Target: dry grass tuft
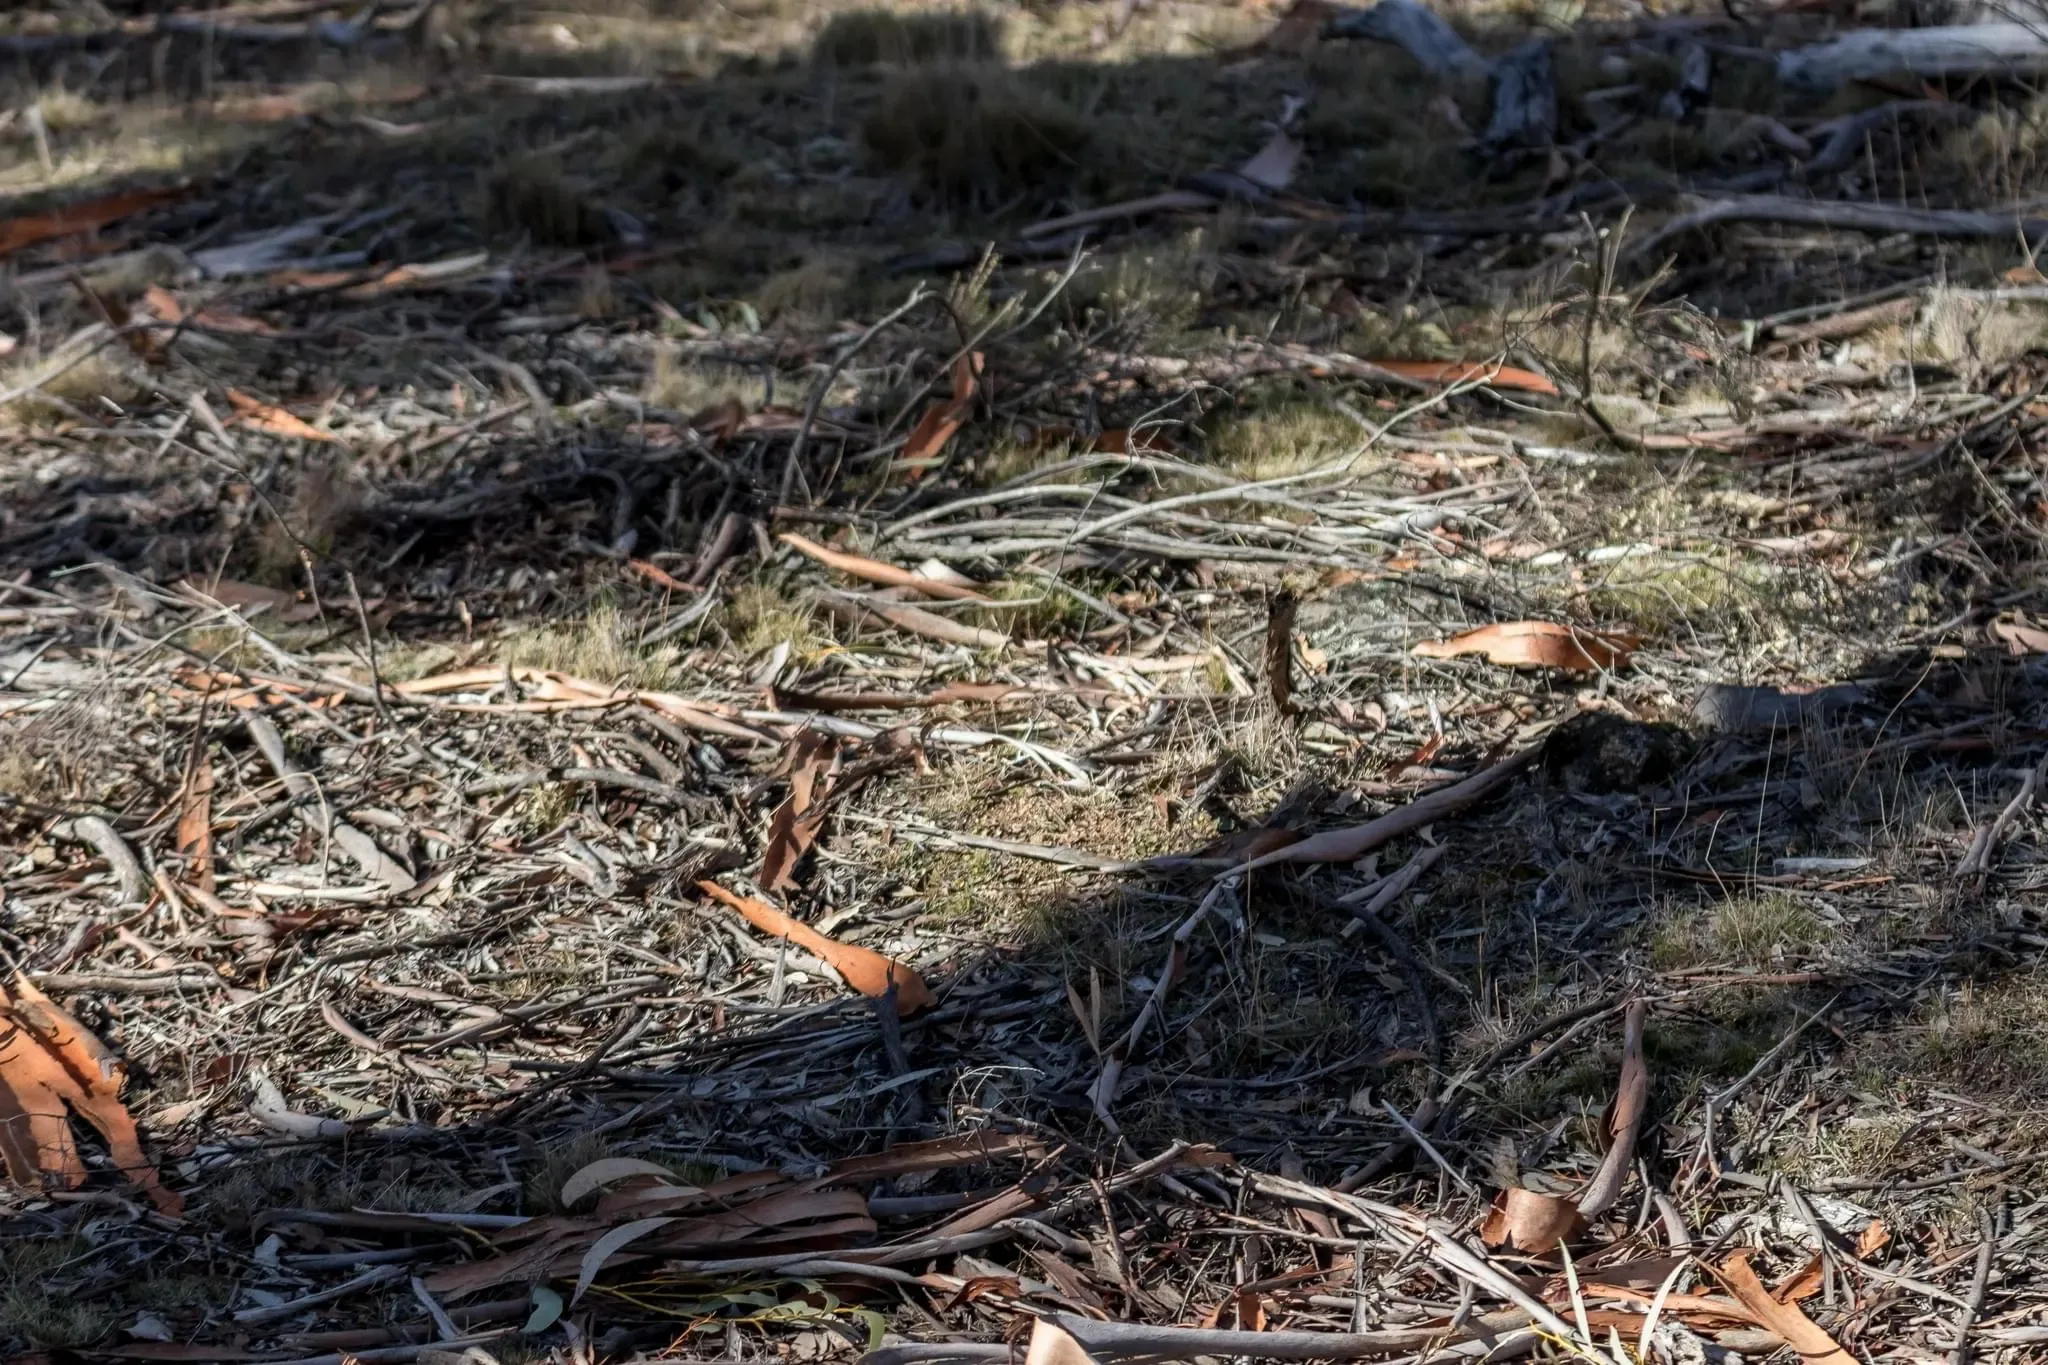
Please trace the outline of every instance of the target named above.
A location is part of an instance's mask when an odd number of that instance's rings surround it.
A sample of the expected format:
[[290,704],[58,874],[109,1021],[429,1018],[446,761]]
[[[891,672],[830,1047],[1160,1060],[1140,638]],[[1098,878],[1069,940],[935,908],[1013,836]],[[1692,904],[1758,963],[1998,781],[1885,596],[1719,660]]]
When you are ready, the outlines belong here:
[[1254,481],[1295,474],[1336,461],[1359,446],[1362,437],[1357,423],[1328,404],[1297,397],[1285,397],[1271,403],[1220,415],[1211,423],[1207,449],[1211,462],[1244,479]]
[[1041,639],[1052,636],[1077,634],[1085,625],[1091,609],[1056,584],[1034,579],[1001,583],[988,594],[998,606],[978,608],[957,614],[958,619],[992,630],[1009,633],[1014,640]]
[[1462,144],[1484,122],[1489,97],[1483,88],[1446,95],[1407,53],[1378,43],[1330,44],[1310,54],[1305,65],[1316,94],[1302,120],[1301,135],[1305,151],[1302,186],[1306,192],[1352,198],[1377,206],[1448,205],[1466,202],[1483,184]]
[[2021,104],[1991,107],[1982,115],[1940,135],[1923,161],[1975,194],[2000,203],[2036,194],[2048,169],[2048,96],[2037,95]]
[[616,1154],[613,1147],[598,1135],[583,1134],[541,1148],[538,1163],[523,1181],[521,1210],[530,1213],[565,1213],[569,1211],[560,1198],[562,1186],[571,1175],[593,1162]]
[[260,580],[281,586],[303,583],[302,547],[318,558],[328,555],[359,504],[359,492],[342,457],[323,451],[310,454],[301,466],[288,496],[281,500],[276,516],[265,514],[257,540],[255,575]]
[[947,201],[989,209],[1016,195],[1044,194],[1073,177],[1094,136],[1089,122],[1074,108],[1025,82],[1019,75],[991,65],[956,64],[908,71],[894,80],[862,127],[862,139],[876,165]]
[[[1819,1178],[1864,1175],[1871,1171],[1889,1169],[1911,1153],[1910,1138],[1922,1125],[1913,1113],[1881,1103],[1873,1095],[1849,1115],[1812,1126],[1772,1163],[1778,1171],[1805,1183]],[[1872,1090],[1884,1086],[1884,1078],[1872,1076]]]
[[1003,53],[1003,29],[1000,19],[979,10],[968,10],[904,13],[877,9],[835,14],[821,31],[812,48],[813,64],[826,70],[881,65],[904,66],[995,60]]
[[2037,1094],[2048,1081],[2048,977],[2038,968],[1993,982],[1967,981],[1940,996],[1926,1012],[1919,1027],[1899,1030],[1882,1053],[1888,1071],[1923,1082],[1943,1083],[1990,1092]]
[[1064,303],[1067,314],[1091,332],[1103,332],[1126,345],[1172,346],[1184,342],[1186,332],[1200,320],[1207,293],[1216,281],[1219,266],[1214,233],[1196,231],[1154,248],[1141,248],[1118,253],[1084,270],[1073,282]]
[[1666,905],[1652,933],[1649,954],[1654,966],[1667,970],[1714,964],[1758,968],[1805,960],[1837,937],[1834,929],[1803,901],[1783,893],[1766,893],[1723,900],[1703,909],[1689,904]]
[[518,833],[522,837],[530,838],[548,833],[570,820],[577,810],[581,794],[575,785],[568,783],[542,783],[521,791],[512,808],[492,827]]
[[800,654],[819,648],[827,638],[821,633],[814,610],[806,603],[796,602],[769,585],[754,583],[735,588],[720,616],[721,623],[742,658],[750,658],[786,642]]
[[1960,291],[1943,289],[1931,293],[1914,321],[1889,339],[1893,345],[1880,347],[1915,359],[1957,367],[1971,373],[2012,360],[2048,341],[2048,310],[2028,302],[1995,299]]
[[830,324],[841,312],[854,278],[857,265],[845,257],[822,253],[806,260],[803,264],[768,276],[754,293],[755,308],[765,320],[800,327]]
[[553,670],[605,684],[652,688],[664,687],[674,678],[672,655],[665,651],[646,652],[635,643],[635,629],[612,601],[600,601],[581,617],[512,637],[505,646],[503,657],[508,666]]
[[687,415],[734,400],[751,410],[765,401],[764,382],[759,372],[736,367],[687,361],[673,344],[655,347],[642,393],[650,405]]
[[118,1325],[113,1312],[103,1297],[64,1293],[55,1282],[66,1266],[90,1256],[90,1248],[77,1238],[61,1238],[19,1238],[0,1241],[0,1339],[22,1340],[40,1349],[74,1349],[94,1345],[112,1333]]
[[98,419],[139,397],[149,385],[138,361],[126,349],[91,342],[97,348],[83,354],[75,347],[65,347],[42,359],[23,361],[0,372],[0,390],[19,394],[0,409],[0,416],[17,425],[31,426],[91,415]]
[[1626,623],[1653,637],[1685,639],[1699,629],[1723,638],[1746,639],[1769,631],[1780,608],[1791,604],[1773,592],[1758,566],[1746,562],[1643,554],[1617,560],[1586,592],[1588,604],[1599,619]]
[[582,189],[573,183],[557,159],[543,155],[519,157],[488,172],[482,183],[480,216],[485,233],[502,237],[523,236],[540,245],[580,248],[606,244],[616,236],[601,207]]

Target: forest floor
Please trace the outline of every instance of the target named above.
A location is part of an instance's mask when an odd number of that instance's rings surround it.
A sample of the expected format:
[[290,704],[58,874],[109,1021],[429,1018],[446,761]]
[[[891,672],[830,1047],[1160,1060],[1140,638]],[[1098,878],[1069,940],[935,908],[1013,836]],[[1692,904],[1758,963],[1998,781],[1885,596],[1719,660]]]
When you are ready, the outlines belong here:
[[452,0],[415,11],[285,2],[182,14],[80,4],[0,17],[0,252],[0,954],[0,1360],[983,1360],[1292,1359],[2023,1360],[2048,1347],[2048,870],[2037,791],[2048,763],[2048,278],[2036,266],[2048,104],[2008,77],[1782,90],[1774,53],[1911,16],[1825,2],[1660,15],[1609,1],[1451,15],[1484,60],[1546,37],[1557,116],[1539,143],[1487,144],[1490,86],[1347,32],[1336,6],[1071,0],[990,11]]

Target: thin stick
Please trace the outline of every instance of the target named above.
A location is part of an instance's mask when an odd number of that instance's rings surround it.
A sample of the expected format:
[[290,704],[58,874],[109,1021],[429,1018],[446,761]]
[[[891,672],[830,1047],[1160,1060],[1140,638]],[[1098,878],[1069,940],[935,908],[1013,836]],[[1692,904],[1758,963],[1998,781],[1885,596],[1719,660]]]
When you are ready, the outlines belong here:
[[351,595],[364,638],[371,676],[372,698],[382,723],[388,728],[392,722],[385,698],[374,640],[365,605],[352,571],[345,571],[345,581]]
[[1479,1192],[1476,1186],[1441,1153],[1400,1111],[1391,1101],[1383,1100],[1382,1105],[1396,1123],[1421,1150],[1466,1194],[1476,1196]]
[[1097,1116],[1112,1133],[1120,1131],[1108,1111],[1114,1100],[1123,1069],[1162,1007],[1175,982],[1185,969],[1189,940],[1224,895],[1235,889],[1241,880],[1234,872],[1218,876],[1200,903],[1175,930],[1166,962],[1162,965],[1152,990],[1125,1036],[1112,1046],[1104,1060],[1102,1071],[1088,1095]]
[[1446,844],[1427,847],[1373,889],[1371,897],[1364,905],[1352,907],[1353,920],[1341,930],[1343,937],[1351,937],[1361,929],[1369,929],[1400,968],[1416,1004],[1420,1018],[1430,1040],[1432,1064],[1440,1070],[1443,1066],[1445,1045],[1427,985],[1425,969],[1408,944],[1378,913],[1408,891],[1447,851]]
[[2038,764],[2027,773],[2020,788],[1990,825],[1978,831],[1957,869],[1957,877],[1975,877],[1981,881],[1989,875],[1997,848],[2009,827],[2031,804],[2048,769],[2048,755],[2044,755]]
[[1957,1321],[1955,1342],[1949,1356],[1949,1365],[1967,1365],[1971,1355],[1969,1337],[1986,1299],[1995,1250],[1996,1232],[1994,1219],[1988,1210],[1979,1209],[1980,1239],[1971,1293]]
[[810,394],[801,423],[787,454],[781,480],[779,502],[789,504],[799,471],[799,462],[822,405],[836,379],[857,354],[883,330],[919,306],[929,295],[921,283],[901,305],[868,327],[851,343],[840,351]]

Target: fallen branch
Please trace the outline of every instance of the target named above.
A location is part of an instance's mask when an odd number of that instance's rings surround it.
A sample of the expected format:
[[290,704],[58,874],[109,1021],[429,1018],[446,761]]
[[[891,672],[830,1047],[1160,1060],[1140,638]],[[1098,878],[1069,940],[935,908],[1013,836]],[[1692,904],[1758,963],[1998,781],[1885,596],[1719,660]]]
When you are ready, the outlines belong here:
[[985,594],[950,583],[926,577],[868,557],[834,550],[817,544],[794,532],[784,532],[777,538],[811,559],[851,576],[882,585],[907,588],[930,597],[961,601],[984,602],[988,600]]
[[335,818],[315,779],[295,766],[285,754],[282,738],[274,723],[265,717],[253,716],[246,721],[246,730],[295,803],[292,811],[302,824],[317,836],[341,849],[370,877],[383,883],[394,895],[411,889],[417,881],[361,829]]
[[1214,1329],[1097,1320],[1060,1312],[1046,1318],[1098,1360],[1156,1359],[1191,1360],[1205,1356],[1233,1356],[1288,1361],[1364,1359],[1427,1350],[1432,1344],[1450,1340],[1489,1341],[1497,1352],[1509,1346],[1509,1340],[1533,1333],[1526,1313],[1476,1315],[1457,1329],[1434,1325],[1348,1333],[1289,1330],[1261,1331]]
[[910,605],[888,602],[873,596],[826,589],[819,593],[820,599],[834,614],[857,626],[871,615],[900,630],[942,642],[983,650],[1000,650],[1009,647],[1010,638],[999,632],[952,620]]
[[1956,872],[1958,878],[1971,877],[1980,881],[1989,875],[1997,848],[2011,824],[2031,805],[2048,770],[2048,754],[2027,773],[2018,791],[1989,825],[1977,831]]
[[2048,70],[2048,34],[2036,23],[2007,22],[1906,29],[1867,29],[1852,31],[1828,41],[1782,52],[1776,59],[1776,77],[1781,84],[1805,92],[1826,92],[1848,82],[1906,75],[1928,79],[1956,76],[2023,76]]
[[1439,16],[1417,0],[1382,0],[1367,10],[1340,10],[1324,27],[1326,37],[1363,38],[1395,44],[1411,55],[1430,75],[1442,82],[1491,82],[1492,108],[1481,146],[1491,152],[1519,146],[1548,146],[1554,139],[1557,121],[1557,95],[1548,39],[1532,39],[1492,62],[1478,54]]
[[140,904],[148,899],[150,881],[128,844],[109,822],[99,816],[82,816],[71,822],[71,829],[79,840],[90,845],[105,859],[116,878],[124,904]]
[[1611,1144],[1600,1168],[1577,1200],[1579,1212],[1589,1218],[1606,1211],[1615,1203],[1629,1174],[1648,1099],[1648,1074],[1643,1052],[1647,1006],[1642,1000],[1631,1001],[1624,1015],[1624,1045],[1620,1079],[1615,1100],[1608,1119]]
[[1899,233],[1937,237],[2011,239],[2018,235],[2033,239],[2048,232],[2048,219],[2025,216],[2014,210],[1925,209],[1877,203],[1800,199],[1788,196],[1758,194],[1718,200],[1696,201],[1697,207],[1665,223],[1659,229],[1628,249],[1630,258],[1641,259],[1682,234],[1724,222],[1763,222],[1880,233]]
[[1320,833],[1242,863],[1234,872],[1246,873],[1266,866],[1283,863],[1348,863],[1402,836],[1469,807],[1495,791],[1532,762],[1536,752],[1533,747],[1510,756],[1458,782],[1429,793],[1408,804],[1364,824]]

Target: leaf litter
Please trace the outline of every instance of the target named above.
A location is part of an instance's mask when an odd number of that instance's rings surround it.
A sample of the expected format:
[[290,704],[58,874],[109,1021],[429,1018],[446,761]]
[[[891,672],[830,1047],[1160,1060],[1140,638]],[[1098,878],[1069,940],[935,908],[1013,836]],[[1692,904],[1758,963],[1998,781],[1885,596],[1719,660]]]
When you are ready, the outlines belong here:
[[[1098,37],[1020,13],[1007,37],[838,19],[804,61],[696,72],[704,53],[762,43],[759,16],[528,16],[450,2],[408,15],[305,8],[0,28],[24,64],[121,53],[104,90],[148,72],[233,154],[96,181],[116,120],[43,121],[56,178],[0,227],[24,309],[0,492],[0,810],[5,827],[7,1274],[75,1318],[0,1303],[0,1349],[167,1359],[715,1358],[1364,1359],[1538,1351],[1607,1359],[2025,1357],[2047,1334],[2038,1227],[2039,913],[2041,423],[2027,220],[1985,206],[1978,140],[2031,116],[2016,89],[1863,85],[1869,108],[1803,103],[1782,85],[1849,59],[1810,6],[1688,26],[1616,11],[1541,30],[1483,13],[1462,36],[1405,4],[1256,13],[1126,6]],[[359,81],[413,38],[456,79]],[[1077,96],[1073,73],[1121,44],[1148,56]],[[2035,195],[2019,141],[1992,164],[2005,202]],[[664,78],[600,69],[619,32]],[[348,198],[304,177],[337,163],[361,173]]]

